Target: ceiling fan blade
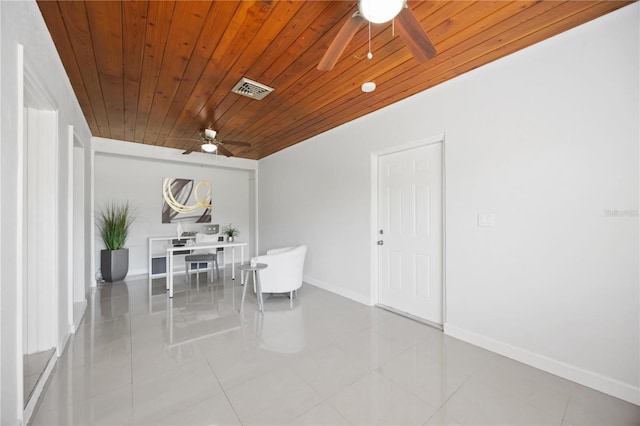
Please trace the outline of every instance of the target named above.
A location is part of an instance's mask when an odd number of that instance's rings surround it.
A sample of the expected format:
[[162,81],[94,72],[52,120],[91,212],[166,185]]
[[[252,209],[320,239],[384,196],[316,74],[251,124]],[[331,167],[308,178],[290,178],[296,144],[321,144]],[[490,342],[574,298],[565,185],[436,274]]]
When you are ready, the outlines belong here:
[[345,21],[342,27],[318,64],[317,69],[321,71],[330,71],[335,65],[351,40],[355,35],[365,21],[357,12]]
[[436,55],[436,50],[417,18],[409,7],[405,7],[396,18],[396,27],[398,32],[416,60],[419,62],[424,62]]
[[223,139],[220,142],[226,145],[232,145],[243,146],[247,147],[251,146],[251,144],[247,142],[235,141]]
[[[187,155],[195,151],[199,150],[201,146],[201,142],[199,141],[195,143],[193,141],[191,147],[187,149],[181,154],[186,155]],[[177,137],[176,139],[178,139]]]
[[222,146],[221,145],[217,145],[217,151],[227,157],[232,157],[235,155],[228,150]]

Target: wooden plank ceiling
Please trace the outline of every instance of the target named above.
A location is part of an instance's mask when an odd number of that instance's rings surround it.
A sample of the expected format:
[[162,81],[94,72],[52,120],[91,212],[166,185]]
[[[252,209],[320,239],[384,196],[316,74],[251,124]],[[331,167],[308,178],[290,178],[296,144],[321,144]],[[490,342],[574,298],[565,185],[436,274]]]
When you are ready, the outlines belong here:
[[[87,121],[94,136],[187,150],[200,145],[195,141],[201,128],[214,128],[221,140],[248,142],[251,146],[223,145],[233,155],[244,158],[259,159],[335,127],[624,6],[631,1],[412,1],[408,3],[435,46],[437,55],[421,64],[413,58],[400,37],[393,35],[391,23],[371,26],[371,60],[367,59],[369,30],[365,24],[353,38],[333,70],[322,73],[316,66],[341,27],[357,8],[356,1],[62,1],[39,0],[38,4],[60,55]],[[243,76],[275,88],[264,100],[249,99],[229,91]],[[363,93],[359,87],[367,80],[378,84],[375,92]]]

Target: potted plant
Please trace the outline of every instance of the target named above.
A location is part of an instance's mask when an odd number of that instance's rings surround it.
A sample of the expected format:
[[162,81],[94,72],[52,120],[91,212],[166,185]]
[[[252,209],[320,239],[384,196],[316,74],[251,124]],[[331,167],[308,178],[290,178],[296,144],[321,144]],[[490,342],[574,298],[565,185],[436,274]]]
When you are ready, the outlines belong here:
[[129,233],[130,227],[135,218],[135,211],[130,206],[128,202],[121,204],[113,202],[108,202],[102,210],[98,211],[97,224],[105,249],[101,250],[101,273],[105,281],[110,282],[120,281],[124,279],[128,271],[129,262],[128,249],[124,247]]
[[238,229],[233,227],[232,224],[227,225],[224,229],[223,227],[222,233],[227,236],[227,241],[229,242],[233,242],[235,237],[240,234]]

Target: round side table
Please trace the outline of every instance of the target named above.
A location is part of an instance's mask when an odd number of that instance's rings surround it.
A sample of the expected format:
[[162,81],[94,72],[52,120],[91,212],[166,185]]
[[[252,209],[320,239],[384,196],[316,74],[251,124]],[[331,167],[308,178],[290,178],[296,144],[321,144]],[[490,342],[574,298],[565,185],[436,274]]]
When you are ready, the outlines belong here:
[[253,280],[256,286],[257,306],[259,311],[263,313],[263,301],[259,273],[260,270],[267,268],[268,265],[263,263],[258,263],[253,266],[249,263],[240,265],[239,269],[244,276],[242,282],[244,287],[241,301],[240,312],[243,312],[244,302],[248,285],[248,279],[249,273],[253,272]]

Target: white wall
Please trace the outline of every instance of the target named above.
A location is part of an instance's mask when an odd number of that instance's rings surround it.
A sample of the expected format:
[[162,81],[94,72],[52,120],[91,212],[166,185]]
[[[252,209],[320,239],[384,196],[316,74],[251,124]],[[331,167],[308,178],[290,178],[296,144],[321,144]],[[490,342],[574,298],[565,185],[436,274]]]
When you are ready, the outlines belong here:
[[[635,3],[615,12],[271,156],[260,161],[259,206],[260,249],[301,242],[309,246],[304,280],[361,301],[376,300],[371,293],[371,210],[370,153],[415,140],[446,134],[446,323],[444,332],[640,404],[638,195],[639,191],[639,5]],[[495,228],[477,228],[477,213],[496,213]]]
[[[249,243],[248,253],[254,253],[255,220],[251,221],[255,210],[255,197],[251,188],[254,184],[253,175],[257,162],[250,160],[230,159],[198,153],[183,156],[180,151],[163,148],[147,147],[111,140],[95,138],[100,144],[95,143],[95,148],[101,151],[96,152],[94,169],[95,185],[94,189],[96,210],[102,208],[107,201],[129,201],[131,205],[138,209],[137,217],[131,229],[131,233],[126,245],[129,249],[129,276],[148,273],[148,236],[176,236],[177,224],[161,224],[162,188],[162,179],[168,177],[210,181],[212,185],[212,223],[220,225],[220,229],[230,223],[239,228],[240,234],[238,238]],[[105,248],[96,231],[95,260],[95,267],[100,268],[100,250]],[[159,151],[173,152],[175,157],[161,158],[149,158],[148,153]],[[202,224],[182,224],[183,231],[196,231],[201,229]],[[145,156],[137,156],[135,148],[143,149]],[[224,259],[228,264],[231,259]],[[107,152],[108,147],[114,148]]]
[[[89,143],[90,133],[68,79],[35,1],[1,1],[0,6],[0,91],[2,101],[0,105],[0,198],[1,202],[0,221],[0,373],[0,423],[4,425],[21,424],[23,415],[22,396],[22,284],[20,249],[24,232],[21,203],[22,181],[22,148],[19,143],[21,132],[18,119],[24,104],[20,90],[23,76],[19,68],[19,45],[23,46],[24,59],[56,106],[58,118],[58,141],[64,143],[68,140],[68,125],[73,125],[80,139]],[[67,283],[60,283],[57,276],[53,285],[59,289],[59,299],[63,300],[64,306],[59,306],[59,311],[67,312]],[[60,262],[67,262],[65,257]]]

